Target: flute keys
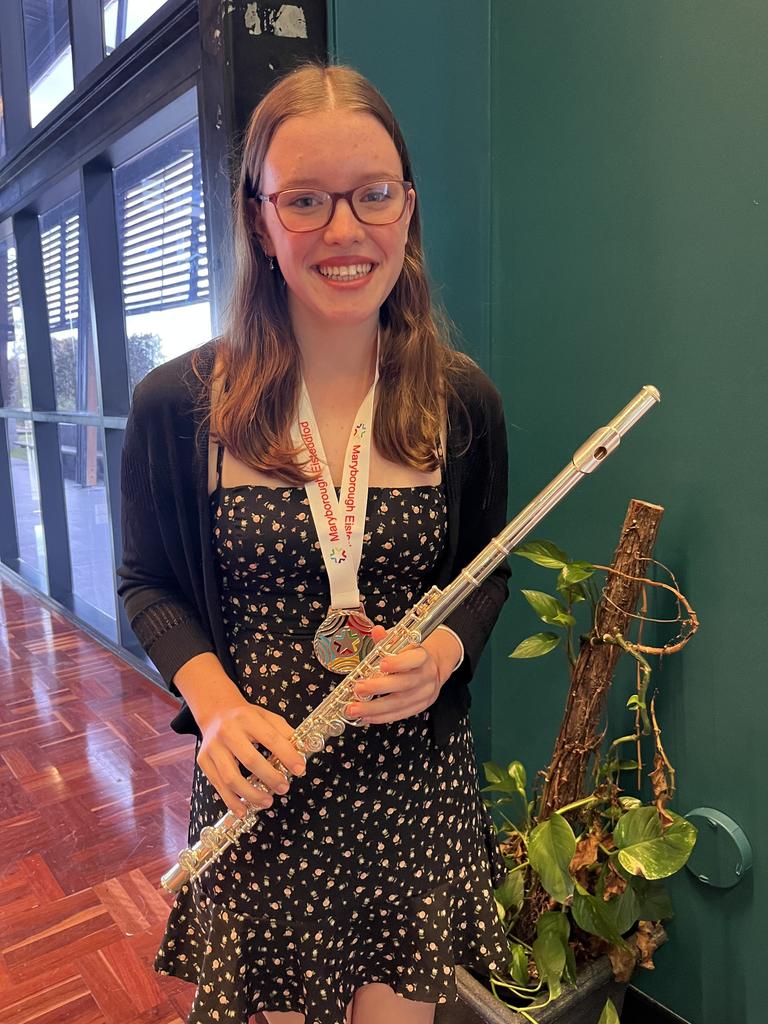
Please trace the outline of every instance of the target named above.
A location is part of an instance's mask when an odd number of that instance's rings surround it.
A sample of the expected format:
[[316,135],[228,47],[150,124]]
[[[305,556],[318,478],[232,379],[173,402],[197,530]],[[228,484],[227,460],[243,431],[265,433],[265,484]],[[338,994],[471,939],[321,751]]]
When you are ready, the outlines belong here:
[[198,858],[192,849],[185,849],[178,855],[178,866],[184,871],[190,874],[194,873],[198,865]]
[[345,722],[340,719],[333,719],[328,725],[328,732],[330,736],[336,737],[341,736],[345,729]]
[[304,740],[305,747],[309,752],[317,753],[323,750],[325,745],[325,738],[322,734],[316,733],[312,733]]
[[219,834],[215,828],[211,826],[207,826],[202,829],[200,836],[200,844],[208,850],[215,850],[221,845],[223,837]]

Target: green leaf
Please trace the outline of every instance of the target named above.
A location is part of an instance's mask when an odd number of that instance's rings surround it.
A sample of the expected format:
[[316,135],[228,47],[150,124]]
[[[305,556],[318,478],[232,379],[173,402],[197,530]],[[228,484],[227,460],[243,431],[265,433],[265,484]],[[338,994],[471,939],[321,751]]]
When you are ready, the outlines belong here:
[[510,553],[527,558],[535,563],[548,568],[562,569],[568,562],[568,556],[551,542],[544,540],[532,540],[517,546]]
[[[669,877],[685,865],[696,841],[696,829],[688,820],[673,814],[673,823],[663,829],[655,807],[642,807],[629,812],[620,819],[614,832],[614,840],[619,850],[618,861],[631,874],[654,880]],[[632,815],[637,816],[649,811],[655,816],[656,825],[646,813],[644,822],[639,819],[636,827],[632,822],[622,830],[622,824]]]
[[612,922],[616,932],[621,935],[627,932],[640,917],[640,903],[635,890],[628,884],[623,893],[614,896],[607,902],[603,900],[603,905],[606,911],[607,919]]
[[598,1024],[620,1024],[620,1018],[612,1001],[609,997],[599,1019]]
[[603,938],[613,944],[624,945],[623,940],[603,900],[583,890],[574,895],[571,911],[575,922],[582,930]]
[[509,777],[502,767],[493,762],[484,762],[483,767],[486,779],[491,786],[487,788],[495,788],[510,791],[512,787],[510,785]]
[[577,968],[574,951],[571,945],[566,946],[566,965],[564,974],[566,981],[573,985],[577,985]]
[[567,869],[576,849],[576,839],[568,822],[560,815],[555,813],[547,820],[538,824],[531,832],[528,842],[528,853],[530,864],[537,873],[544,888],[552,898],[562,903],[573,893],[573,881]]
[[508,766],[507,773],[516,789],[524,795],[527,781],[526,772],[522,763],[518,761],[513,761]]
[[495,891],[495,896],[497,900],[502,906],[505,912],[511,908],[515,910],[522,906],[524,895],[524,870],[518,869],[509,872],[503,882]]
[[561,991],[561,980],[566,964],[566,950],[559,934],[553,930],[546,932],[535,940],[532,948],[533,954],[540,976],[546,983],[553,998],[557,998]]
[[627,811],[632,810],[641,806],[642,806],[642,802],[639,798],[630,796],[619,796],[618,802],[622,810]]
[[513,943],[510,948],[511,957],[509,971],[513,979],[520,985],[528,985],[529,981],[528,957],[523,947],[517,943]]
[[545,622],[550,622],[556,618],[559,614],[565,614],[566,610],[560,602],[554,597],[546,593],[532,590],[523,589],[521,592],[538,616]]
[[579,584],[573,585],[568,585],[561,583],[561,578],[558,577],[557,589],[561,592],[565,601],[572,605],[587,600],[587,596],[583,588]]
[[556,634],[547,632],[543,632],[531,636],[522,641],[514,651],[508,656],[511,658],[527,658],[538,657],[548,653],[559,645],[561,638]]
[[595,567],[589,563],[585,562],[570,562],[561,570],[560,577],[564,584],[570,585],[578,583],[587,579],[594,575]]
[[660,921],[668,920],[674,916],[673,906],[669,895],[662,881],[650,881],[638,876],[631,876],[629,884],[635,892],[638,900],[638,920]]
[[550,932],[557,934],[565,947],[567,945],[570,934],[570,924],[566,914],[558,911],[546,911],[541,914],[536,923],[537,935],[541,936]]
[[629,811],[620,818],[614,831],[614,841],[616,846],[621,849],[654,839],[659,838],[662,832],[662,825],[656,806],[641,806]]

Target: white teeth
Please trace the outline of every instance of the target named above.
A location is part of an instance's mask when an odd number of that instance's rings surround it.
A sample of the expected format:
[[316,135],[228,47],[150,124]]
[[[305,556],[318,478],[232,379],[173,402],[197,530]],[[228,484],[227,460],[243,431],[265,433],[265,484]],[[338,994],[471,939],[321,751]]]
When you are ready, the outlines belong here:
[[371,271],[373,264],[367,263],[358,265],[317,267],[320,274],[326,277],[345,280],[350,280],[367,274]]

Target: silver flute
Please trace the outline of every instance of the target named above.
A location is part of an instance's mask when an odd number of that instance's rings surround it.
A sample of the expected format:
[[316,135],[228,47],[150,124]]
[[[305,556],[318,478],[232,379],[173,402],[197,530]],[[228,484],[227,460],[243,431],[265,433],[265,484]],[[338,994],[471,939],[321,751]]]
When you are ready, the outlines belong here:
[[[624,434],[660,400],[659,390],[647,384],[606,426],[599,429],[577,449],[564,469],[494,538],[484,547],[470,564],[445,588],[432,587],[349,674],[342,680],[295,730],[291,741],[305,759],[324,751],[327,741],[342,734],[347,725],[359,725],[359,720],[348,718],[344,713],[347,705],[356,698],[354,692],[355,683],[379,674],[380,661],[386,656],[399,653],[410,645],[418,645],[466,599],[539,522],[583,477],[594,471],[619,444]],[[177,893],[183,885],[198,878],[233,844],[256,825],[259,809],[251,805],[242,818],[228,810],[214,825],[203,827],[198,842],[180,853],[177,864],[162,876],[161,883],[169,892]],[[273,755],[268,762],[289,781],[291,772]],[[256,788],[270,793],[269,788],[252,773],[247,780]],[[372,694],[359,699],[372,700]]]

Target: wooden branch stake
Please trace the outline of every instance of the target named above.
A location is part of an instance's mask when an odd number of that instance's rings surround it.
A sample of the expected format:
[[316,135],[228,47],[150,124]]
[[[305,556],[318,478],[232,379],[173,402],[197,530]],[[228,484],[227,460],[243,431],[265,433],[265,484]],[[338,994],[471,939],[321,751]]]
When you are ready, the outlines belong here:
[[[541,821],[547,818],[555,811],[581,798],[591,758],[603,739],[603,718],[606,700],[621,650],[617,643],[583,642],[571,675],[571,683],[563,720],[550,764],[545,774],[545,783],[538,816]],[[646,564],[642,559],[651,558],[664,509],[660,506],[633,499],[629,505],[611,568],[618,571],[608,573],[602,598],[596,609],[594,636],[626,634],[639,598]]]

